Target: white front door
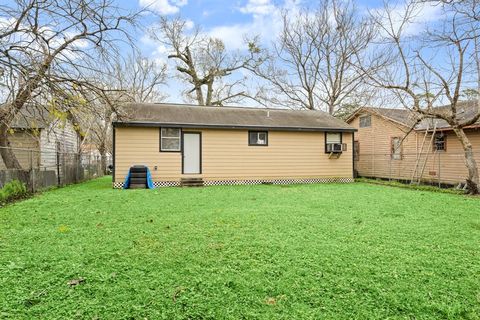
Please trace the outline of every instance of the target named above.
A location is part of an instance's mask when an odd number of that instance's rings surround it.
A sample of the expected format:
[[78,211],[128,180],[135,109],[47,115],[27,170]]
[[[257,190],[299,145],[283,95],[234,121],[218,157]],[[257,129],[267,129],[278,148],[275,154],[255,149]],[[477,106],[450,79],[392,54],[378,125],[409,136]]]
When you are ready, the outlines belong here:
[[183,174],[201,174],[201,133],[183,133]]

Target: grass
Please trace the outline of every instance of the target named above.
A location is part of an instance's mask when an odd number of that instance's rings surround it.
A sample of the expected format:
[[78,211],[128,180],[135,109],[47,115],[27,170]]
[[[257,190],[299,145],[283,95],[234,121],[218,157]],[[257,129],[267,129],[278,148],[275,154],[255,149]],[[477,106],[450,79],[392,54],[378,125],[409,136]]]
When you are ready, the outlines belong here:
[[355,181],[363,183],[367,183],[393,187],[409,189],[423,191],[440,192],[452,194],[463,195],[467,194],[465,190],[458,189],[450,186],[441,188],[435,185],[415,184],[409,184],[398,181],[392,180],[391,181],[387,180],[367,178],[356,178]]
[[[250,186],[225,186],[187,189],[169,188],[154,190],[111,190],[109,179],[101,179],[52,191],[0,209],[0,318],[13,319],[225,319],[480,319],[480,199],[442,193],[394,188],[363,183],[283,186],[270,185]],[[73,279],[85,279],[76,286],[66,284]]]

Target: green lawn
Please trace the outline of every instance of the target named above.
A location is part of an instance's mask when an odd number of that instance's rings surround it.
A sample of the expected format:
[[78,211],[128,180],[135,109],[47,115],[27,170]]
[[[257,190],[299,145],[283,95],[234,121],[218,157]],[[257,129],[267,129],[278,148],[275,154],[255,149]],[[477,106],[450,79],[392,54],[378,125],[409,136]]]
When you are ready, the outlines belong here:
[[[41,319],[79,318],[84,319],[359,319],[480,319],[480,199],[442,193],[409,190],[361,183],[282,186],[232,186],[197,188],[169,188],[153,190],[112,190],[110,180],[102,179],[47,192],[25,201],[0,209],[0,318]],[[84,277],[86,282],[70,287],[67,281]]]

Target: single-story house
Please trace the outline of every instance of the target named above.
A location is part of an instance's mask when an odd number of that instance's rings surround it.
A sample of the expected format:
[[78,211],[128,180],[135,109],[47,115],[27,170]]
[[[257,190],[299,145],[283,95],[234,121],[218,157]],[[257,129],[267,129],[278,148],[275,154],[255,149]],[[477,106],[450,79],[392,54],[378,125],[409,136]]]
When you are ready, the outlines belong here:
[[353,142],[355,129],[340,120],[321,111],[236,107],[204,107],[192,105],[170,104],[142,104],[130,104],[125,112],[131,116],[126,120],[113,122],[113,187],[122,188],[130,167],[137,165],[146,165],[150,170],[155,186],[178,186],[192,178],[200,180],[206,185],[239,184],[284,183],[353,182]]
[[[451,127],[443,119],[424,119],[418,123],[418,115],[406,109],[398,109],[363,107],[356,111],[345,121],[358,130],[355,136],[355,170],[358,175],[364,177],[380,178],[429,183],[454,185],[465,182],[467,171],[465,165],[463,148]],[[480,165],[480,121],[465,130],[473,146],[477,161]],[[467,101],[459,103],[457,116],[467,119],[475,114],[477,107],[477,101]],[[437,109],[447,111],[449,106],[442,106]]]

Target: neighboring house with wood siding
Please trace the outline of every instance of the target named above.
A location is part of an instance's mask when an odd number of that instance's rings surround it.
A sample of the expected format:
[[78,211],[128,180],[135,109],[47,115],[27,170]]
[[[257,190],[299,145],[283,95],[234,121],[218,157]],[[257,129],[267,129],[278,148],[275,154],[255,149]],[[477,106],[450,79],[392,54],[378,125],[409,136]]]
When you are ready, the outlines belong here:
[[[71,124],[60,120],[51,118],[47,115],[45,116],[33,115],[27,111],[17,116],[10,129],[10,137],[9,135],[10,146],[13,150],[23,169],[27,170],[33,168],[42,168],[47,169],[56,167],[56,156],[57,152],[66,153],[77,153],[79,146],[78,137]],[[0,156],[0,171],[6,168]]]
[[[468,173],[465,166],[463,149],[453,130],[444,120],[434,119],[424,119],[418,123],[416,114],[406,109],[396,109],[364,107],[357,110],[347,119],[348,123],[358,130],[355,136],[355,171],[358,176],[366,177],[390,179],[437,184],[455,184],[464,183]],[[465,130],[472,144],[477,161],[480,165],[480,121]],[[466,118],[476,111],[476,102],[459,102],[458,114]],[[438,107],[442,109],[447,110],[447,107]]]
[[353,155],[352,146],[355,129],[340,120],[320,111],[304,110],[300,111],[275,109],[236,107],[205,107],[189,105],[165,104],[133,104],[127,107],[126,113],[132,116],[127,120],[113,123],[114,144],[113,155],[114,170],[113,185],[118,188],[122,187],[130,168],[135,165],[146,165],[150,169],[155,186],[179,186],[183,181],[193,178],[199,179],[206,185],[235,184],[336,182],[353,182]]

